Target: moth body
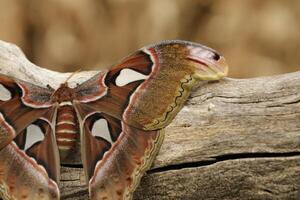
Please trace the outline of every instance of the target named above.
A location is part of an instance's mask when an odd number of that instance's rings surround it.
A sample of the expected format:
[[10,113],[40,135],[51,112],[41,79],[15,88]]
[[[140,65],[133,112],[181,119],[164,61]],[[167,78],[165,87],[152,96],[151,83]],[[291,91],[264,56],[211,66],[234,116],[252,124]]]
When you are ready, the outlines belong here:
[[59,150],[61,161],[65,160],[68,156],[72,156],[72,152],[76,151],[78,148],[77,144],[80,137],[79,132],[79,126],[78,121],[74,107],[71,105],[60,104],[58,108],[57,113],[55,131],[56,139]]

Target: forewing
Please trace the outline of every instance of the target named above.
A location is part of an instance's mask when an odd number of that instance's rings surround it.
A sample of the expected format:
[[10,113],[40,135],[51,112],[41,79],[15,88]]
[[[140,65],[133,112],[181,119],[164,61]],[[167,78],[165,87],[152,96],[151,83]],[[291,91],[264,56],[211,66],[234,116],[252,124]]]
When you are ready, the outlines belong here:
[[53,90],[41,87],[22,81],[13,79],[8,77],[4,75],[0,75],[0,150],[11,141],[25,128],[31,123],[43,116],[46,118],[51,118],[54,111],[50,100]]
[[134,128],[123,123],[119,120],[106,114],[96,112],[86,117],[83,124],[82,147],[83,164],[89,184],[89,188],[90,198],[93,200],[108,199],[106,200],[130,199],[132,198],[132,194],[139,182],[141,177],[150,166],[163,140],[163,131],[145,131]]
[[90,100],[80,101],[86,103],[88,107],[98,111],[102,111],[123,121],[131,126],[145,130],[157,130],[163,128],[168,125],[182,107],[192,88],[198,81],[205,80],[217,80],[223,77],[227,74],[227,65],[223,56],[211,49],[198,44],[180,41],[169,41],[143,48],[130,56],[124,59],[117,65],[111,68],[102,78],[101,84],[108,88],[101,98],[96,100],[92,99]]
[[129,56],[113,67],[106,73],[100,72],[91,79],[75,88],[77,96],[74,105],[81,119],[82,143],[82,150],[83,164],[89,184],[90,198],[95,199],[131,199],[132,194],[142,175],[150,165],[161,143],[163,136],[161,129],[168,125],[182,107],[192,88],[200,80],[217,80],[227,75],[227,65],[224,58],[213,50],[198,44],[179,41],[169,41],[144,48]]
[[36,200],[44,199],[51,200],[59,200],[59,190],[57,185],[59,178],[59,158],[58,151],[52,127],[47,120],[39,119],[32,124],[31,124],[15,138],[15,140],[0,150],[0,196],[5,200],[15,199],[16,200],[21,200],[25,199]]

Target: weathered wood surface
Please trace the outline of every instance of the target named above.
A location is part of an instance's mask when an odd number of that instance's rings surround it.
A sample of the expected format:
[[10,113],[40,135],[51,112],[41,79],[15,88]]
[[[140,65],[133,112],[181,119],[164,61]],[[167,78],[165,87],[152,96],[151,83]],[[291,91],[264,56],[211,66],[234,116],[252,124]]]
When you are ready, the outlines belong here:
[[[165,140],[152,168],[143,178],[140,185],[134,195],[135,200],[177,199],[300,199],[300,72],[274,76],[240,80],[227,78],[219,82],[201,84],[192,94],[186,105],[166,130]],[[9,44],[0,42],[0,73],[4,73],[44,84],[51,83],[51,81],[65,78],[68,74],[58,74],[41,69],[27,61],[19,50]],[[88,199],[88,194],[84,176],[80,166],[68,166],[62,168],[61,189],[62,199],[79,200]],[[76,77],[89,77],[92,73],[81,73]]]

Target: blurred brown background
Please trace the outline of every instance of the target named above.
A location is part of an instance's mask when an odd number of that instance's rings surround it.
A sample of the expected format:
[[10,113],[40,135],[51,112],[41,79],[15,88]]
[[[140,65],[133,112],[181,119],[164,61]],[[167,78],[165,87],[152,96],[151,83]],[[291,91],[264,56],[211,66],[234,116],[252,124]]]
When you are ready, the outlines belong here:
[[78,69],[98,69],[112,65],[120,59],[135,50],[151,43],[166,39],[183,39],[198,42],[216,49],[224,54],[230,66],[230,77],[251,77],[290,72],[300,70],[300,0],[244,0],[216,1],[196,0],[89,0],[0,0],[0,39],[15,43],[21,47],[29,59],[38,65],[51,69],[61,71],[74,71]]

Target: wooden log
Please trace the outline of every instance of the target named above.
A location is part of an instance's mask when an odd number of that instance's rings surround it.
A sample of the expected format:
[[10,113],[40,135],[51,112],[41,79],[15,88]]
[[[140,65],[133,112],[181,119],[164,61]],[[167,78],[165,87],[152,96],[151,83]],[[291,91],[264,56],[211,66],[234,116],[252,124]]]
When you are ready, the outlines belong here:
[[[247,79],[235,79],[227,78],[219,82],[203,83],[196,88],[184,107],[166,130],[165,140],[153,166],[143,178],[140,185],[134,195],[135,200],[147,200],[199,199],[300,199],[300,71],[276,76]],[[17,47],[0,41],[0,73],[6,74],[34,82],[44,84],[48,83],[54,85],[61,80],[65,79],[69,74],[62,74],[39,68],[28,61]],[[60,183],[62,199],[79,200],[88,199],[88,193],[83,172],[80,165],[62,167],[61,185]],[[74,77],[74,82],[82,81],[90,77],[95,72],[81,72]]]

